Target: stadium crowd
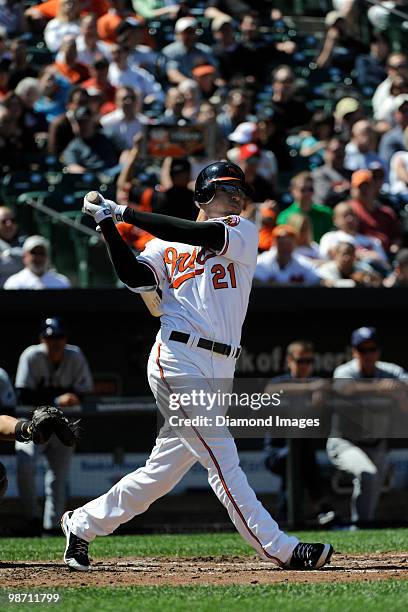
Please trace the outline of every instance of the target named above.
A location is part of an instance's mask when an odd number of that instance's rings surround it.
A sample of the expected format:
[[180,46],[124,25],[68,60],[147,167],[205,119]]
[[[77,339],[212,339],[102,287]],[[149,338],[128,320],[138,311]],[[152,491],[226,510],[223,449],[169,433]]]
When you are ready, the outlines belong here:
[[[396,4],[400,15],[408,14],[407,2],[326,1],[326,14],[315,20],[313,32],[304,19],[282,14],[281,3],[265,0],[210,0],[206,2],[117,0],[48,0],[38,4],[16,0],[0,0],[0,176],[2,180],[0,215],[0,285],[6,289],[29,288],[63,288],[71,285],[67,277],[49,269],[53,251],[53,230],[44,233],[36,215],[27,213],[27,192],[62,216],[80,212],[80,202],[85,192],[96,187],[115,200],[138,208],[195,219],[192,188],[198,172],[214,159],[226,158],[240,165],[255,195],[243,213],[259,226],[259,256],[255,282],[279,285],[343,287],[407,286],[408,280],[408,251],[406,247],[406,220],[408,200],[408,58],[401,18],[389,11]],[[119,228],[124,239],[139,252],[151,236],[123,223]],[[175,142],[163,142],[170,135]],[[197,148],[197,133],[202,146]]]

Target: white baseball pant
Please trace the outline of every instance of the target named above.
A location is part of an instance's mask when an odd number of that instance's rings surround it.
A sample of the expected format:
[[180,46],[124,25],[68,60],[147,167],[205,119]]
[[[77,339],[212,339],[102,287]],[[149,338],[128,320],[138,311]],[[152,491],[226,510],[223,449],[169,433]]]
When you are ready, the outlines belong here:
[[[124,477],[105,494],[75,510],[72,516],[72,532],[86,541],[91,541],[97,536],[110,534],[121,524],[142,513],[156,500],[171,490],[197,460],[208,470],[208,483],[227,510],[232,521],[243,538],[265,559],[281,565],[289,559],[298,542],[296,538],[284,533],[258,500],[239,464],[239,459],[235,443],[231,435],[221,435],[218,430],[208,436],[207,429],[194,428],[178,431],[165,426],[160,432],[150,456],[144,466]],[[196,348],[172,341],[166,342],[162,331],[152,349],[148,365],[149,383],[161,411],[168,415],[168,406],[163,406],[170,392],[187,392],[192,380],[200,380],[200,389],[214,390],[214,378],[220,388],[219,380],[223,379],[229,389],[234,373],[235,359],[225,357],[204,349]]]

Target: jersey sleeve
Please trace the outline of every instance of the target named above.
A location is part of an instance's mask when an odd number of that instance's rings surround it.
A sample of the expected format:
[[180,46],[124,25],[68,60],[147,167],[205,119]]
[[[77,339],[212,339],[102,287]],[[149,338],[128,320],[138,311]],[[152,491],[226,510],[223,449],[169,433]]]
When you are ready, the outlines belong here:
[[232,215],[230,216],[214,220],[215,222],[223,224],[225,230],[224,245],[217,254],[231,260],[246,264],[255,264],[257,256],[259,239],[256,225],[246,219],[239,216]]
[[161,288],[165,278],[164,255],[162,243],[159,239],[153,239],[148,242],[141,254],[137,257],[137,261],[147,266],[152,272],[155,282],[151,285],[140,287],[131,287],[127,286],[131,291],[137,293],[153,291],[159,287]]

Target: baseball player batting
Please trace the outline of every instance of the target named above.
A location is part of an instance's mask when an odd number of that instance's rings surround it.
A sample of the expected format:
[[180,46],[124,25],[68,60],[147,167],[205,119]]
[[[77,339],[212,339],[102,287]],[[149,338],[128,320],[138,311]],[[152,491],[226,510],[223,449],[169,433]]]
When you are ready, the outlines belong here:
[[[105,200],[95,192],[85,198],[83,211],[92,216],[100,227],[106,241],[113,264],[120,279],[134,292],[162,290],[161,326],[149,358],[147,371],[149,383],[159,408],[164,415],[168,414],[165,402],[174,391],[188,392],[193,381],[199,381],[200,387],[211,391],[220,379],[232,384],[237,357],[240,353],[241,329],[246,313],[257,256],[258,235],[256,226],[240,216],[245,199],[251,194],[241,169],[233,163],[217,162],[206,167],[197,177],[194,199],[201,210],[195,222],[158,214],[140,212]],[[333,549],[330,544],[305,544],[284,533],[257,499],[241,468],[234,439],[229,433],[207,436],[200,427],[190,426],[179,430],[165,424],[145,465],[126,476],[105,494],[77,509],[64,514],[61,521],[66,540],[64,561],[73,570],[85,571],[89,569],[88,545],[95,537],[112,533],[119,525],[144,512],[157,499],[171,490],[198,460],[207,471],[209,484],[227,510],[232,521],[243,538],[265,559],[287,569],[317,569],[329,562]],[[136,258],[117,232],[114,222],[124,220],[158,237],[149,242],[141,255]]]

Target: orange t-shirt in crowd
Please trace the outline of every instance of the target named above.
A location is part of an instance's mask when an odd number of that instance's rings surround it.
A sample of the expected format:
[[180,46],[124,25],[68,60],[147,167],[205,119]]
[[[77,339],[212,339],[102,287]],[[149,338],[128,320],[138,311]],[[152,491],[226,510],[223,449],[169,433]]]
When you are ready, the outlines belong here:
[[89,78],[89,71],[86,65],[80,63],[76,63],[74,68],[69,68],[67,64],[62,62],[55,62],[54,65],[60,74],[70,81],[73,84],[77,84]]
[[97,23],[97,28],[98,34],[100,39],[108,43],[115,43],[116,41],[115,31],[118,25],[127,17],[131,17],[137,19],[136,13],[131,12],[120,16],[114,13],[107,12],[102,16],[98,18]]
[[[109,3],[105,0],[81,0],[81,15],[92,13],[97,17],[104,15],[109,10]],[[46,19],[52,19],[57,16],[60,0],[47,0],[47,1],[31,7],[42,14]]]

